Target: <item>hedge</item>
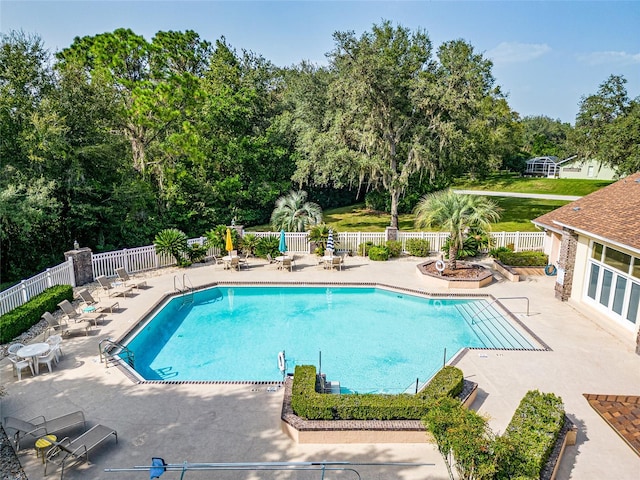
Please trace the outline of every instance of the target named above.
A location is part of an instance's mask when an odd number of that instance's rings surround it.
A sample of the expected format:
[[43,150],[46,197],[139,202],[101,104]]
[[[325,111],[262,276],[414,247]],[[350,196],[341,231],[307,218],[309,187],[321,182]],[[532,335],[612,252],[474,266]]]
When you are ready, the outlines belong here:
[[511,453],[505,461],[500,463],[500,471],[497,478],[533,478],[538,479],[553,450],[555,444],[564,424],[565,413],[561,398],[550,393],[545,395],[534,389],[528,392],[522,399],[507,428],[504,435],[511,447]]
[[368,252],[368,256],[370,260],[375,261],[384,261],[388,260],[389,256],[389,249],[385,246],[378,246],[374,245],[369,248]]
[[406,419],[419,420],[426,414],[430,401],[445,395],[458,395],[463,389],[463,373],[455,367],[447,366],[437,373],[426,388],[414,395],[410,394],[391,395],[387,394],[346,394],[338,395],[317,393],[316,388],[316,367],[302,365],[295,368],[292,392],[291,404],[295,414],[309,420],[397,420]]
[[24,304],[0,317],[0,344],[8,343],[21,334],[27,331],[41,320],[41,317],[44,312],[54,312],[58,307],[58,303],[64,300],[73,301],[73,288],[69,285],[58,285],[47,289]]
[[418,257],[428,257],[430,254],[430,243],[427,239],[413,238],[411,239],[407,239],[406,244],[406,249],[410,255]]
[[502,251],[497,253],[498,260],[505,265],[512,266],[546,266],[548,263],[548,256],[542,252],[528,251],[520,252]]

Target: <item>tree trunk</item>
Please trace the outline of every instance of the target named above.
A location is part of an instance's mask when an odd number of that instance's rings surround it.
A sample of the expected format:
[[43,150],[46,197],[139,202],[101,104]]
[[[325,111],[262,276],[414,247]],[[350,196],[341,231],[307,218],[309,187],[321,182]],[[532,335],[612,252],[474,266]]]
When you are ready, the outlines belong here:
[[450,245],[449,252],[449,261],[450,267],[453,271],[457,269],[457,257],[458,249],[454,242],[452,241]]
[[391,201],[391,217],[390,226],[398,229],[398,207],[400,192],[398,189],[393,189],[390,191]]

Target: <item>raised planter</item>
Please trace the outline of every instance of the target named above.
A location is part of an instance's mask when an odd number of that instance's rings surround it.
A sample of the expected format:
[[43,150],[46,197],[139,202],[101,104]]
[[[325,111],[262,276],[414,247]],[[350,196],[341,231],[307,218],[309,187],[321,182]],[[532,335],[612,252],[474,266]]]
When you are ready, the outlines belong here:
[[[433,439],[420,420],[306,420],[296,415],[291,406],[291,390],[293,381],[293,377],[288,377],[285,382],[285,387],[281,417],[281,430],[297,443],[304,444],[345,444],[374,443],[378,444],[389,443],[432,443]],[[477,383],[472,382],[465,379],[463,389],[459,397],[467,408],[473,403],[477,394]]]
[[553,450],[540,476],[540,480],[555,480],[559,466],[566,447],[567,446],[575,445],[577,437],[577,428],[569,418],[565,415],[564,425],[557,439]]
[[431,266],[436,263],[436,260],[431,260],[417,265],[417,274],[429,284],[436,286],[443,286],[448,288],[469,289],[477,289],[493,283],[493,275],[490,269],[480,265],[472,264],[466,264],[463,262],[458,262],[461,266],[460,271],[465,269],[470,270],[474,270],[475,275],[466,277],[463,276],[457,277],[448,274],[446,269],[443,274],[433,273]]
[[520,282],[520,275],[511,267],[503,264],[499,261],[494,259],[493,268],[499,273],[506,278],[512,282]]

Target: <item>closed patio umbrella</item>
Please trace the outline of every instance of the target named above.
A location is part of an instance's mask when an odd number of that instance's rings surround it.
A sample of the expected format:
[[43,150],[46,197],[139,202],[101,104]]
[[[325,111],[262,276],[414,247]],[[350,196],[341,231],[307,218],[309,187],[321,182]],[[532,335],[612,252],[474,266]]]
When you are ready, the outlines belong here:
[[279,247],[279,251],[284,255],[287,250],[287,246],[286,242],[285,233],[283,229],[282,229],[280,233],[280,240]]
[[226,245],[225,247],[228,252],[229,252],[234,249],[231,234],[231,230],[228,228],[227,227],[226,234]]
[[333,253],[334,249],[333,231],[330,228],[327,240],[327,244],[326,249]]

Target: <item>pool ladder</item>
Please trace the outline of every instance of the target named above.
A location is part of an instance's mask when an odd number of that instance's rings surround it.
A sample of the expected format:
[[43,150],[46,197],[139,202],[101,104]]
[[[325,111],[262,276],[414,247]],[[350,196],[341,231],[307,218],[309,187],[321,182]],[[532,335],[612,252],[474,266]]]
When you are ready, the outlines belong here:
[[100,341],[99,346],[100,362],[105,364],[106,369],[111,365],[117,365],[121,359],[133,368],[134,366],[134,353],[125,346],[116,342],[109,338]]
[[174,291],[182,294],[182,306],[194,303],[194,288],[190,280],[185,273],[183,274],[181,282],[176,274],[173,279],[174,285]]

